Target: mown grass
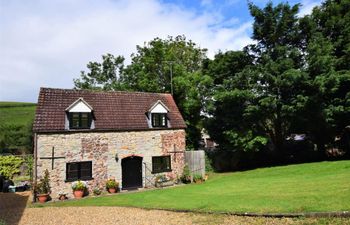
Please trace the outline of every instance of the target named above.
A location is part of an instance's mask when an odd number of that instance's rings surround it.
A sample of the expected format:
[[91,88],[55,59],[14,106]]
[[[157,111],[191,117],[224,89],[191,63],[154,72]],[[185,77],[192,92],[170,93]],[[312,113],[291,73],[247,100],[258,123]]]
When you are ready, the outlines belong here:
[[60,202],[46,204],[43,206],[128,206],[146,208],[153,208],[187,210],[214,212],[244,212],[267,213],[315,212],[336,211],[343,211],[350,210],[350,161],[337,161],[335,162],[323,162],[257,169],[251,171],[217,174],[213,174],[208,181],[202,184],[193,184],[173,188],[163,189],[133,193],[119,194],[93,198],[85,198],[81,200]]
[[32,103],[14,102],[0,102],[0,124],[3,125],[13,125],[26,126],[34,120],[35,112],[36,108],[36,104]]

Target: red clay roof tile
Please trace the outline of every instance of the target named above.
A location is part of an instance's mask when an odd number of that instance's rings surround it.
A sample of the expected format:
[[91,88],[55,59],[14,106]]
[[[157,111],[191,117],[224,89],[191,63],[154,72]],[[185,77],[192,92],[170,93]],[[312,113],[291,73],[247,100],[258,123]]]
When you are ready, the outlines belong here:
[[148,126],[146,113],[151,105],[155,104],[159,100],[163,102],[169,109],[168,118],[170,122],[170,129],[178,129],[186,128],[185,123],[171,95],[169,94],[157,93],[112,91],[108,92],[84,90],[41,88],[39,93],[38,104],[33,129],[34,132],[42,132],[65,131],[65,119],[66,114],[65,109],[78,99],[83,98],[93,109],[95,120],[95,130],[142,130],[153,129]]

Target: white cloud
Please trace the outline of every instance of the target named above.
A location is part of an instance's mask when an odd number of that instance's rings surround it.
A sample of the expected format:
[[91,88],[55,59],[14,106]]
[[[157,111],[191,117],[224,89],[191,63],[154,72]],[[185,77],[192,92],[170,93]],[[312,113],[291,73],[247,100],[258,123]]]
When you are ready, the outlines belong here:
[[303,0],[301,3],[301,7],[299,12],[298,15],[300,17],[311,14],[312,13],[312,9],[317,6],[321,4],[321,1],[305,0]]
[[169,35],[175,36],[183,34],[204,48],[208,48],[211,57],[220,49],[224,50],[239,49],[251,42],[249,35],[250,23],[235,24],[236,28],[225,28],[219,24],[235,23],[236,19],[225,20],[215,13],[206,12],[201,14],[188,10],[183,9],[171,4],[162,4],[156,0],[142,1],[117,1],[107,0],[95,1],[91,0],[61,1],[2,1],[0,7],[0,100],[27,101],[36,101],[40,86],[67,88],[73,88],[73,78],[78,78],[80,70],[85,70],[87,62],[94,60],[100,60],[101,55],[107,53],[129,57],[131,53],[136,51],[135,47],[156,37],[165,38]]

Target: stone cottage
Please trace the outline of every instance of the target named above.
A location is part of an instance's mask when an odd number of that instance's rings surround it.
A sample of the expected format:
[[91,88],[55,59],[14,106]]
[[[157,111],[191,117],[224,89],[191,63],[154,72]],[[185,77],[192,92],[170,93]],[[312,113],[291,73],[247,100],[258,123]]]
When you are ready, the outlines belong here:
[[157,175],[163,174],[170,178],[175,178],[181,175],[184,167],[185,135],[185,123],[171,95],[169,94],[133,92],[110,92],[63,89],[41,88],[39,95],[37,109],[33,127],[34,135],[34,149],[35,165],[34,176],[37,181],[41,178],[45,169],[49,170],[52,193],[53,198],[61,191],[72,194],[71,182],[78,180],[87,181],[90,191],[95,187],[104,188],[107,179],[113,177],[119,182],[122,189],[131,189],[152,186]]

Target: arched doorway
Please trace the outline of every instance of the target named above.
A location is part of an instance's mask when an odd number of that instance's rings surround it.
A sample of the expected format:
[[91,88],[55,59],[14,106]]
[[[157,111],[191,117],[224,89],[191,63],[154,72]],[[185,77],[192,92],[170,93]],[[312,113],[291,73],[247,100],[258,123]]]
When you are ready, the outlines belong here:
[[122,165],[122,188],[125,189],[134,189],[142,187],[142,157],[136,156],[130,156],[132,157],[123,158],[121,163]]

